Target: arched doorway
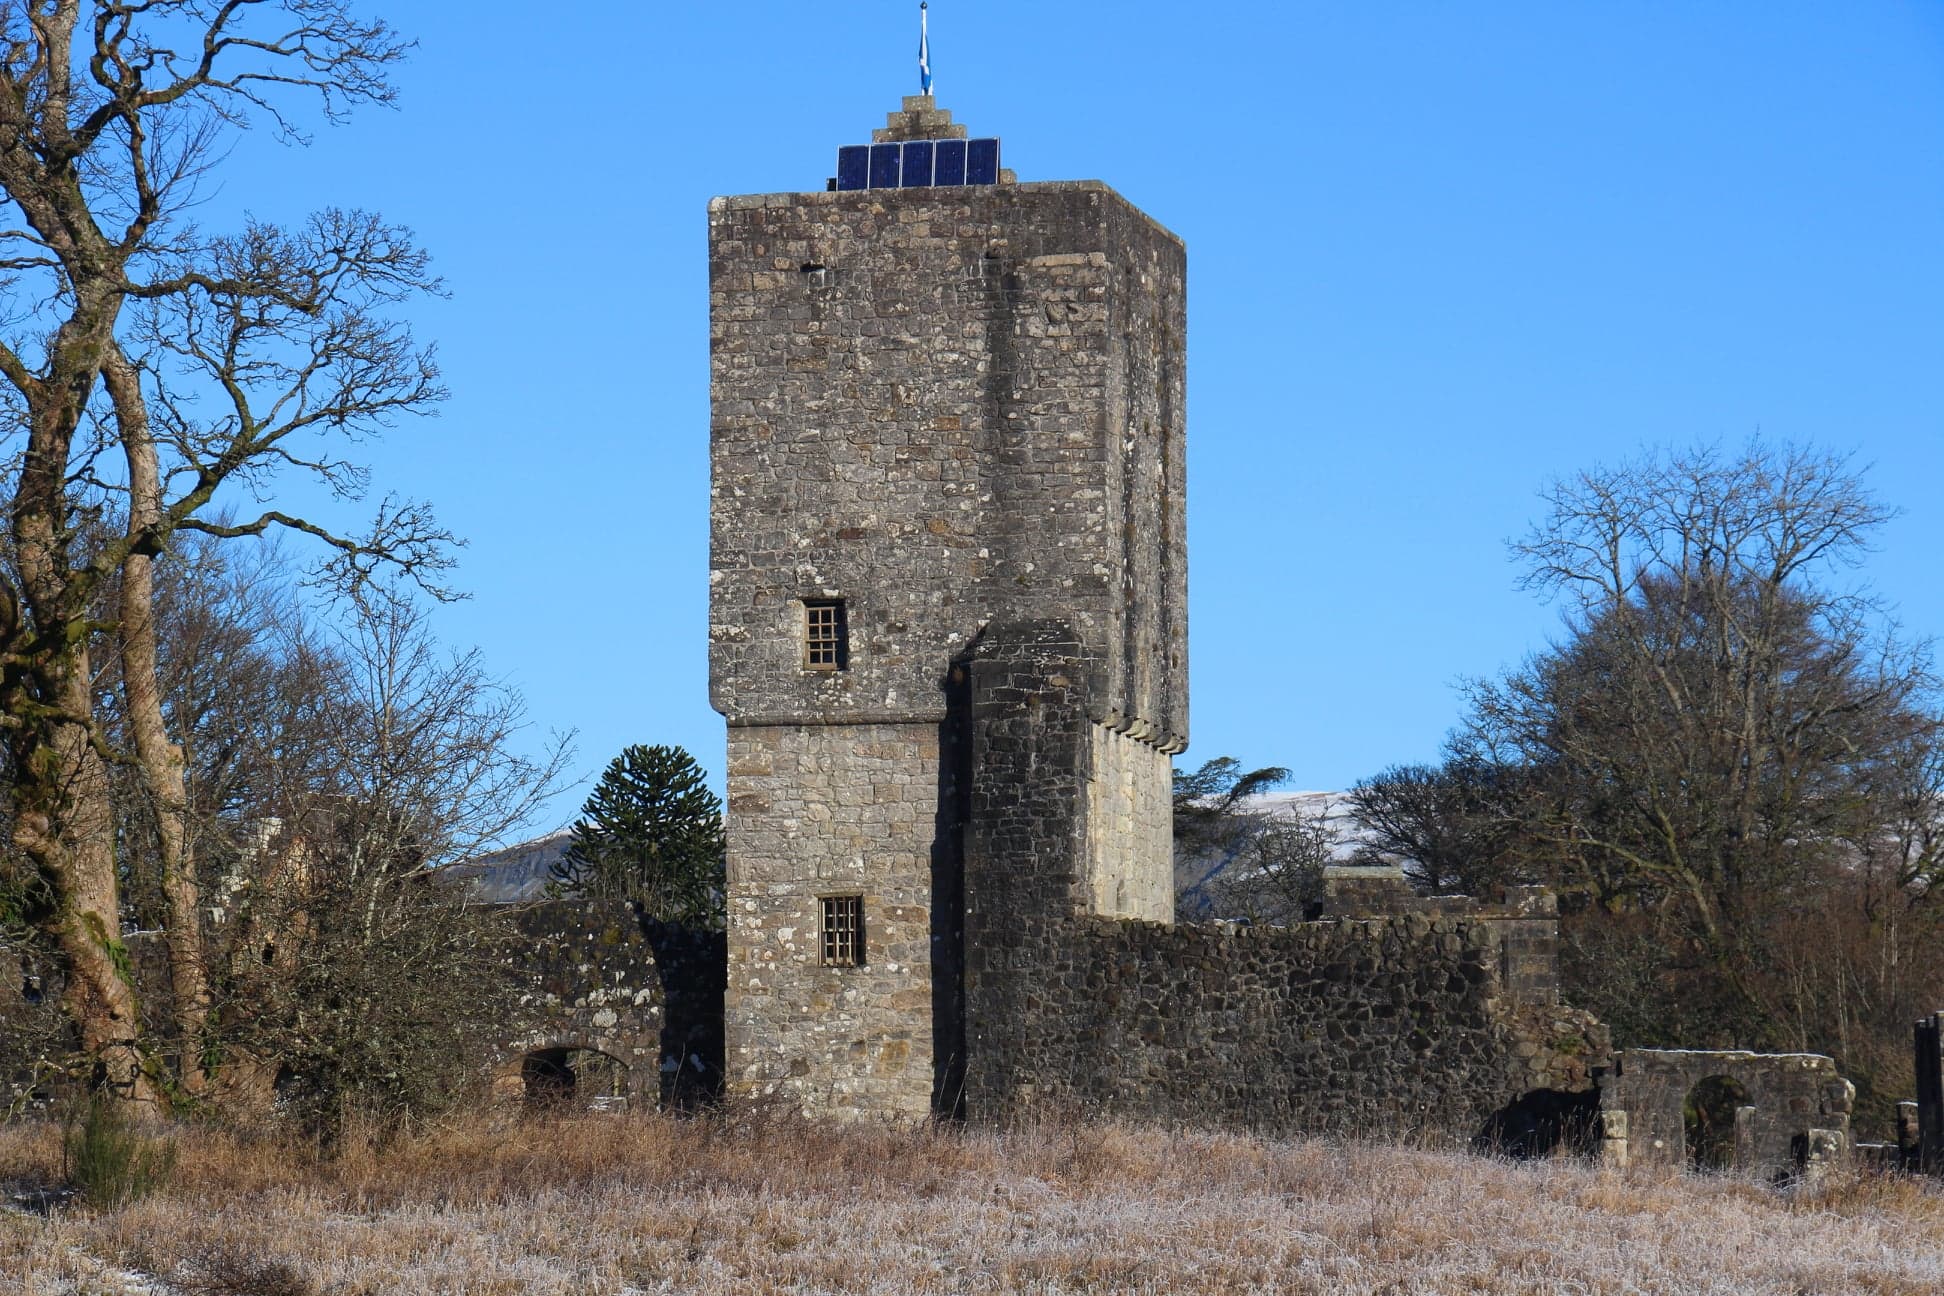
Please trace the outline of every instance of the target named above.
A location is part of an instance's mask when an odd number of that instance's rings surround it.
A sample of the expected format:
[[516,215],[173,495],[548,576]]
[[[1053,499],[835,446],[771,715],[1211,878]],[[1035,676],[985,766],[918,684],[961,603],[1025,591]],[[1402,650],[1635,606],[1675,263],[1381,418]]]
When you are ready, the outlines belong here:
[[1731,1077],[1715,1075],[1702,1079],[1690,1090],[1684,1103],[1684,1119],[1687,1161],[1692,1168],[1705,1171],[1727,1171],[1735,1166],[1738,1110],[1749,1106],[1749,1096],[1745,1087]]
[[522,1060],[521,1075],[526,1103],[534,1107],[612,1110],[626,1107],[627,1069],[621,1061],[597,1050],[568,1047],[553,1047],[529,1051]]

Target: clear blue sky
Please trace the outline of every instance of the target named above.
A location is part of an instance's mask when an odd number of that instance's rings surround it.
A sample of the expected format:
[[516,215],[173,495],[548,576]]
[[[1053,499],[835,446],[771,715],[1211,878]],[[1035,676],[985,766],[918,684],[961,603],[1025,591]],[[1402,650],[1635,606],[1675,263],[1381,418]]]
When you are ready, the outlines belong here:
[[[1183,765],[1219,755],[1290,766],[1302,788],[1341,788],[1391,762],[1431,758],[1458,711],[1454,680],[1512,664],[1549,634],[1557,614],[1514,589],[1503,541],[1524,528],[1545,478],[1658,444],[1763,434],[1855,452],[1881,494],[1904,508],[1866,572],[1917,635],[1944,629],[1944,8],[1932,2],[1209,4],[937,0],[930,9],[939,101],[978,134],[997,134],[1021,180],[1102,178],[1184,237],[1190,252],[1189,419],[1193,739]],[[820,189],[841,144],[861,141],[916,83],[917,3],[554,4],[423,1],[382,6],[422,46],[401,73],[398,111],[368,111],[295,153],[258,133],[235,150],[206,222],[240,209],[282,220],[324,203],[371,206],[418,229],[453,296],[414,313],[439,346],[453,397],[438,420],[404,428],[371,450],[380,486],[431,499],[470,542],[459,577],[474,598],[437,614],[438,630],[523,688],[537,728],[577,729],[583,775],[630,742],[681,743],[720,779],[724,732],[705,699],[707,436],[705,205],[712,194]]]

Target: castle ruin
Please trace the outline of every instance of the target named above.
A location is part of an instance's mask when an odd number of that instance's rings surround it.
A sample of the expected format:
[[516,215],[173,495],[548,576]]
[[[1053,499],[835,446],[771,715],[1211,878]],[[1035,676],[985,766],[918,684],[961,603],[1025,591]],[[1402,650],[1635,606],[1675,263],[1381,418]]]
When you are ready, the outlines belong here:
[[1591,1021],[1553,1002],[1548,939],[1517,944],[1519,976],[1508,977],[1507,937],[1521,926],[1471,913],[1422,913],[1254,930],[1173,922],[1170,757],[1188,744],[1185,486],[1185,249],[1179,239],[1100,182],[1018,183],[998,168],[998,141],[979,141],[918,95],[866,144],[840,150],[838,176],[824,191],[714,199],[709,208],[712,413],[710,702],[727,720],[729,942],[725,1066],[731,1091],[849,1116],[997,1115],[1040,1102],[1081,1102],[1140,1116],[1234,1119],[1258,1126],[1474,1129],[1493,1110],[1535,1087],[1590,1087]]

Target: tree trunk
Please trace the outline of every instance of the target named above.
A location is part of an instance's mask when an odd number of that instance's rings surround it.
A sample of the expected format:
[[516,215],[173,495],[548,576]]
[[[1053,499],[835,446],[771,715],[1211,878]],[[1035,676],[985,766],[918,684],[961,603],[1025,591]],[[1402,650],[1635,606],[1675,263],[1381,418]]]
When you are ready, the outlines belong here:
[[26,385],[29,434],[12,505],[14,556],[24,606],[7,607],[4,714],[13,721],[15,840],[49,884],[56,905],[50,926],[67,965],[68,985],[64,1003],[94,1069],[92,1084],[114,1099],[155,1106],[165,1094],[144,1050],[132,964],[120,937],[120,904],[111,791],[106,764],[95,746],[90,583],[73,561],[67,476],[71,443],[94,390],[120,301],[116,292],[78,288],[75,312],[55,334],[46,366],[50,376]]
[[79,1033],[81,1047],[94,1063],[93,1085],[114,1098],[159,1106],[163,1091],[145,1064],[131,962],[120,937],[120,908],[107,768],[91,742],[88,708],[90,701],[90,660],[85,644],[76,644],[45,662],[40,673],[48,686],[43,696],[56,699],[59,712],[30,744],[16,788],[16,843],[54,884],[60,908],[52,928],[65,961],[68,981],[64,1004]]
[[[209,1011],[208,969],[189,821],[189,807],[182,748],[169,738],[163,716],[154,615],[153,558],[139,546],[125,559],[121,573],[119,629],[124,700],[140,778],[155,815],[173,1008],[182,1051],[177,1080],[185,1093],[200,1093],[204,1079],[202,1060],[205,1027]],[[131,536],[153,525],[161,516],[160,480],[156,453],[137,372],[117,346],[107,349],[102,373],[114,406],[129,476],[129,531]]]

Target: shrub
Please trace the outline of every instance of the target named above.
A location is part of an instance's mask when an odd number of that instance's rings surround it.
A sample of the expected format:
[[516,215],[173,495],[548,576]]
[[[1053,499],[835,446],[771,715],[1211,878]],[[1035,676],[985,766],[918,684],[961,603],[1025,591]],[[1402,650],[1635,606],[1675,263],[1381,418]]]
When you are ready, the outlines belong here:
[[94,1097],[67,1129],[64,1140],[64,1171],[67,1182],[95,1207],[113,1207],[138,1199],[164,1185],[174,1169],[177,1151],[172,1141],[148,1134],[132,1125],[119,1104]]

